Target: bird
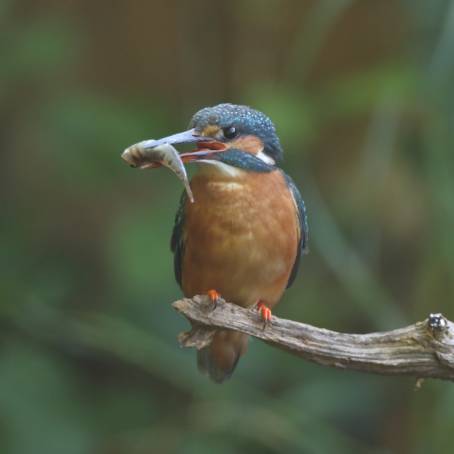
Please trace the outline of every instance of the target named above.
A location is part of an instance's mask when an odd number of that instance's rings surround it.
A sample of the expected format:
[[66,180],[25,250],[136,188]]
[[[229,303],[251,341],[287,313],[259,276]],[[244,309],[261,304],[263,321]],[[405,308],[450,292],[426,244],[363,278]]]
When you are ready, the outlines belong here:
[[[280,300],[285,290],[294,282],[302,255],[307,252],[308,238],[308,223],[305,203],[293,180],[279,166],[283,157],[283,150],[273,122],[267,115],[248,106],[224,103],[201,109],[193,115],[188,130],[159,140],[154,143],[196,143],[196,149],[180,154],[182,162],[197,164],[198,168],[190,183],[196,203],[191,203],[184,192],[181,197],[171,237],[171,250],[174,255],[174,271],[176,280],[185,296],[190,298],[198,294],[207,294],[214,306],[220,297],[245,308],[256,307],[266,326],[272,319],[272,309]],[[218,384],[230,378],[240,358],[247,351],[248,335],[221,328],[215,334],[211,344],[197,352],[198,369]]]

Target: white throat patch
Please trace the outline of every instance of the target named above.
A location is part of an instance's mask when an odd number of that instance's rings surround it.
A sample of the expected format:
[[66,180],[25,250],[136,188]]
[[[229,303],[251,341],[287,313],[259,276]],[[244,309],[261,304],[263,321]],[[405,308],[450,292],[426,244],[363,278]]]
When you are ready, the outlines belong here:
[[202,163],[201,170],[209,172],[214,170],[219,172],[230,177],[235,178],[242,176],[245,170],[230,165],[220,161],[214,160],[205,160],[201,159],[194,162],[198,163]]

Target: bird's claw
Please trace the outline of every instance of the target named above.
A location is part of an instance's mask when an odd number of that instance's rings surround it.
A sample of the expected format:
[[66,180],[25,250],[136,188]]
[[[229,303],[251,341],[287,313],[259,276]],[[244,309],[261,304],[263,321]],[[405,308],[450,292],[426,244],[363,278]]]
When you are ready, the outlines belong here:
[[264,329],[271,321],[272,313],[270,308],[266,306],[263,302],[259,301],[256,306],[259,313],[261,317],[264,321]]
[[213,310],[216,309],[217,305],[218,302],[221,297],[221,294],[215,290],[213,289],[211,289],[207,291],[207,294],[209,299],[213,305]]

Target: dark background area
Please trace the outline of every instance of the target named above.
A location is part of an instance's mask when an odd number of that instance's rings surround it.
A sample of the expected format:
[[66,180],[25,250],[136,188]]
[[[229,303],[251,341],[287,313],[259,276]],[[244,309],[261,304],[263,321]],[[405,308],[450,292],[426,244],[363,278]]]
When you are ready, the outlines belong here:
[[357,332],[391,329],[420,320],[436,310],[453,319],[454,267],[453,236],[454,2],[435,0],[197,1],[5,1],[0,1],[0,192],[2,212],[0,220],[0,452],[13,454],[302,452],[307,453],[404,453],[451,452],[454,423],[454,387],[448,382],[428,381],[416,392],[414,379],[372,376],[329,369],[310,364],[254,340],[231,381],[219,387],[197,373],[194,352],[180,349],[175,336],[188,325],[169,305],[181,295],[173,277],[169,238],[182,186],[167,170],[136,172],[120,161],[120,152],[131,143],[183,130],[196,109],[221,102],[248,104],[267,113],[274,121],[286,152],[283,168],[294,178],[307,203],[311,233],[310,254],[304,257],[298,278],[275,311],[277,315],[340,331]]

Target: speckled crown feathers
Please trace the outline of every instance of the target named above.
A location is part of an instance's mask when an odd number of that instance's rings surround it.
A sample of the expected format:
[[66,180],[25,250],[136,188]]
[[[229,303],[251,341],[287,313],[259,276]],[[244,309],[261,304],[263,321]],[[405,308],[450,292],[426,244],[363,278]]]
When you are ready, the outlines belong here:
[[236,105],[227,103],[223,103],[212,107],[206,107],[197,112],[192,118],[190,123],[190,127],[201,131],[209,125],[215,125],[223,128],[235,126],[241,134],[252,134],[258,136],[265,144],[264,152],[277,161],[282,160],[283,151],[273,123],[270,118],[261,112],[244,105]]

